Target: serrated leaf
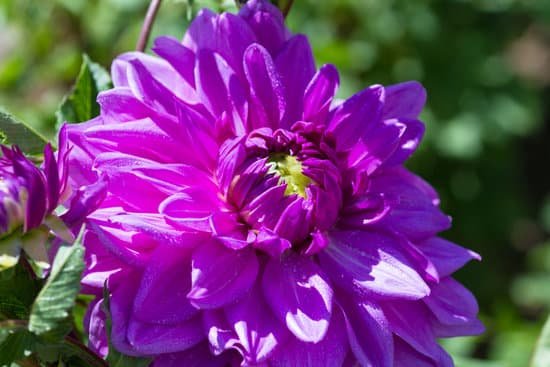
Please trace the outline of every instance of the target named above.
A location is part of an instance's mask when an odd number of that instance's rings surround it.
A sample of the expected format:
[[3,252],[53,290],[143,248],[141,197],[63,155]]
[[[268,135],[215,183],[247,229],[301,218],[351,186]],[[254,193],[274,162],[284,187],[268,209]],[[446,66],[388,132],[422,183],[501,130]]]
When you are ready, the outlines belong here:
[[56,113],[57,124],[58,128],[63,122],[76,123],[86,121],[91,119],[99,115],[99,106],[96,100],[98,92],[111,88],[111,81],[108,72],[98,64],[91,61],[87,55],[83,55],[83,61],[73,89],[63,100]]
[[[38,335],[42,335],[47,333],[58,338],[62,338],[64,333],[71,324],[66,321],[75,302],[76,297],[80,289],[80,277],[84,267],[83,260],[83,246],[77,241],[73,245],[60,247],[53,263],[51,272],[44,286],[38,295],[32,307],[29,322],[29,330]],[[63,331],[60,332],[51,332],[58,327]]]
[[23,358],[32,351],[35,340],[33,336],[27,330],[17,330],[17,331],[10,333],[0,345],[0,367],[9,366],[14,362]]
[[94,353],[84,345],[78,341],[69,336],[64,339],[62,343],[45,343],[40,340],[37,342],[34,349],[40,360],[40,361],[49,363],[58,362],[62,365],[66,366],[75,367],[79,366],[86,367],[107,367],[106,362],[99,356]]
[[152,359],[135,357],[125,355],[116,350],[114,346],[112,345],[110,336],[111,334],[111,320],[109,300],[109,294],[106,286],[104,289],[103,311],[104,311],[106,315],[106,319],[105,323],[108,337],[109,345],[109,351],[106,359],[109,366],[112,367],[146,367],[150,365]]
[[34,273],[30,273],[32,269],[25,268],[20,261],[16,266],[7,270],[0,272],[0,320],[13,319],[27,319],[33,302],[40,289],[41,281],[35,278]]
[[546,322],[544,326],[536,346],[531,365],[531,367],[550,367],[550,316]]
[[0,144],[9,145],[17,145],[25,152],[29,154],[41,154],[47,141],[47,140],[30,126],[19,120],[2,108],[0,106]]

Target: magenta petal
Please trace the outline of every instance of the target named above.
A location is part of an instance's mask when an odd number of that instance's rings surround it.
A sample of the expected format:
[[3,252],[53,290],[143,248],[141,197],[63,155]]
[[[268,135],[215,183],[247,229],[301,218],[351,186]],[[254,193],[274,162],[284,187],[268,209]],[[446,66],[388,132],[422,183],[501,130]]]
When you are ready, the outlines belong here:
[[262,284],[265,297],[274,313],[288,328],[297,338],[303,341],[316,343],[323,339],[328,329],[332,311],[333,293],[326,277],[315,263],[309,259],[293,254],[289,254],[281,259],[273,258],[269,260],[262,278]]
[[112,283],[117,283],[112,276],[107,283],[111,293],[109,301],[112,324],[110,339],[116,350],[128,355],[139,355],[134,348],[129,342],[127,336],[129,318],[131,314],[132,301],[136,293],[139,282],[139,274],[134,272],[125,271],[117,273],[119,277],[123,277],[125,280],[122,286]]
[[332,64],[328,64],[322,66],[313,78],[305,91],[304,98],[303,120],[324,123],[334,97],[335,97],[339,84],[339,77],[337,69]]
[[195,64],[195,56],[193,52],[181,44],[177,39],[167,36],[156,37],[154,42],[153,51],[163,58],[193,87],[195,84],[193,72]]
[[160,324],[173,324],[185,321],[197,314],[199,310],[192,306],[187,298],[191,283],[190,274],[190,251],[179,247],[175,248],[165,245],[157,248],[150,258],[149,267],[145,270],[133,304],[133,317],[147,323]]
[[284,115],[286,108],[285,93],[280,76],[269,53],[260,44],[253,44],[245,51],[244,58],[244,68],[246,76],[250,86],[250,108],[252,115],[252,128],[269,127],[274,129],[278,127],[281,119]]
[[57,207],[59,198],[60,190],[60,180],[57,162],[56,162],[51,145],[49,143],[45,145],[44,154],[44,172],[46,177],[47,187],[47,203],[48,201],[47,211],[50,212],[54,210]]
[[319,254],[320,263],[333,281],[345,289],[354,289],[390,298],[420,299],[429,294],[430,290],[406,255],[401,250],[397,239],[376,232],[356,231],[338,232],[334,231],[329,233],[331,245],[327,246],[324,251]]
[[202,319],[198,316],[182,323],[166,325],[145,323],[134,318],[130,319],[128,326],[127,337],[129,342],[137,352],[144,355],[177,352],[190,348],[205,338],[202,328]]
[[273,352],[284,340],[288,336],[288,332],[283,324],[275,317],[266,303],[258,287],[254,287],[252,291],[238,303],[228,306],[225,310],[225,314],[228,322],[233,328],[237,336],[246,361],[252,364],[258,363],[263,361],[270,357]]
[[383,115],[385,119],[392,118],[402,118],[417,119],[426,101],[426,92],[422,85],[415,81],[406,82],[385,87],[386,93],[386,99],[383,111]]
[[342,366],[349,349],[346,332],[346,324],[340,310],[336,308],[331,319],[329,328],[326,335],[320,342],[313,344],[295,340],[289,341],[279,349],[275,355],[270,359],[270,367],[327,367]]
[[103,357],[107,356],[108,350],[108,344],[107,333],[105,325],[105,321],[106,317],[103,311],[103,299],[98,298],[91,303],[85,316],[85,328],[88,332],[89,346],[94,352]]
[[218,55],[207,50],[200,50],[197,56],[197,66],[195,70],[195,76],[197,83],[197,92],[201,98],[205,106],[209,109],[213,116],[220,116],[224,113],[228,115],[233,122],[234,128],[233,134],[241,135],[244,134],[246,127],[247,110],[246,93],[237,76],[225,60]]
[[281,79],[285,86],[286,99],[287,103],[285,113],[282,119],[280,127],[288,129],[297,121],[301,119],[303,108],[303,98],[305,90],[315,72],[315,64],[313,59],[312,50],[306,37],[302,35],[296,35],[289,40],[278,54],[275,60],[275,64],[281,75]]
[[251,44],[256,41],[256,37],[245,21],[239,17],[233,14],[226,13],[218,15],[207,9],[203,9],[197,15],[189,27],[183,39],[183,45],[196,53],[200,50],[209,50],[220,54],[239,75],[243,75],[242,66],[242,59],[245,49]]
[[192,283],[188,297],[193,305],[205,309],[216,308],[235,301],[244,295],[255,282],[259,265],[254,252],[250,247],[238,251],[232,250],[214,241],[200,245],[192,254],[192,269],[191,273]]
[[366,302],[352,301],[350,302],[345,302],[346,322],[347,332],[352,351],[360,365],[364,366],[383,367],[391,367],[394,347],[393,343],[392,334],[389,328],[388,322],[381,308],[377,304]]

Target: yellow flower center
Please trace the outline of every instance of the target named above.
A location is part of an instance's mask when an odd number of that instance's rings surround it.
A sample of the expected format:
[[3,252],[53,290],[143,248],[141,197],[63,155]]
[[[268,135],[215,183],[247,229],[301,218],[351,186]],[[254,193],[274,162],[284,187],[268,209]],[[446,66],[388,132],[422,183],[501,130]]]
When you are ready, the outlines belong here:
[[275,174],[280,177],[279,184],[285,183],[286,185],[285,195],[289,195],[296,194],[302,197],[306,197],[305,189],[312,181],[311,179],[302,173],[302,165],[296,157],[283,153],[275,153],[270,156],[268,163],[270,167],[268,173],[271,174]]

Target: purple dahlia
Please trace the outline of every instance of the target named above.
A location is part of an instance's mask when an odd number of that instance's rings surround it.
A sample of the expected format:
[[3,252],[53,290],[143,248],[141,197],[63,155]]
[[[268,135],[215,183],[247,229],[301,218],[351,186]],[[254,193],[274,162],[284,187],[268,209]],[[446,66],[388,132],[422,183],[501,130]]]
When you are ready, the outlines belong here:
[[202,10],[190,26],[182,42],[168,37],[157,38],[154,49],[159,58],[136,52],[120,55],[111,66],[114,88],[99,95],[100,116],[85,123],[67,127],[71,150],[72,187],[84,187],[105,176],[108,180],[104,202],[88,218],[84,240],[87,267],[82,281],[86,291],[98,295],[88,311],[87,324],[91,346],[101,354],[108,352],[102,289],[107,285],[112,320],[111,345],[127,355],[152,357],[155,367],[198,366],[453,366],[450,356],[437,344],[437,338],[476,334],[484,330],[477,318],[478,307],[471,293],[451,277],[452,273],[479,255],[436,236],[450,227],[450,219],[440,211],[438,196],[427,183],[404,168],[403,163],[417,147],[425,128],[417,118],[425,102],[425,91],[416,81],[390,86],[373,85],[342,102],[335,101],[339,73],[329,64],[316,69],[309,43],[304,35],[292,35],[285,27],[281,13],[266,1],[252,0],[236,15]]
[[[46,265],[48,260],[45,244],[48,234],[52,231],[64,240],[72,242],[74,238],[70,230],[54,211],[58,206],[59,202],[70,195],[67,184],[67,175],[65,163],[67,159],[66,138],[61,140],[64,146],[59,156],[59,164],[49,143],[44,150],[44,162],[41,168],[37,167],[32,161],[27,158],[17,146],[9,147],[1,146],[0,167],[0,269],[15,265],[22,249],[35,260]],[[76,208],[68,211],[60,218],[69,219],[70,224],[80,224],[87,213],[80,209]]]

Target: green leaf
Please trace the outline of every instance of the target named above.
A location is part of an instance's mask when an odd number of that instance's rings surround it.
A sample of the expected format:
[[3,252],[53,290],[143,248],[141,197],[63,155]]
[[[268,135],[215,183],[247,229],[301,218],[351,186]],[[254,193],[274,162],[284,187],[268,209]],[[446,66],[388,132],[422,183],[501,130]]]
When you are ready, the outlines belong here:
[[550,367],[550,316],[544,325],[543,329],[536,346],[531,365],[531,367]]
[[109,352],[106,359],[110,367],[146,367],[150,365],[151,359],[127,356],[119,352],[115,348],[112,344],[110,339],[111,331],[111,324],[112,326],[110,311],[109,298],[109,294],[106,286],[104,289],[103,305],[103,309],[106,315],[106,325],[107,333],[109,340]]
[[29,317],[31,306],[40,289],[41,282],[35,275],[29,267],[24,267],[21,259],[16,266],[7,270],[0,272],[0,320],[13,319],[26,319]]
[[0,345],[0,367],[9,366],[14,362],[23,358],[30,353],[34,346],[35,341],[32,334],[25,330],[17,330],[6,337]]
[[6,145],[10,145],[14,144],[19,146],[23,151],[29,154],[41,154],[47,141],[45,138],[28,125],[17,119],[2,108],[0,108],[0,143]]
[[60,247],[53,263],[51,272],[44,286],[33,304],[29,321],[29,330],[38,335],[42,335],[53,331],[52,337],[61,339],[70,329],[71,323],[69,318],[71,309],[74,306],[76,297],[80,289],[80,277],[84,267],[83,260],[83,246],[77,241],[73,245]]
[[111,81],[108,72],[98,64],[91,61],[87,55],[83,55],[83,62],[72,91],[65,97],[56,113],[57,123],[58,127],[65,122],[76,123],[89,120],[99,115],[99,106],[96,100],[98,93],[111,87]]

